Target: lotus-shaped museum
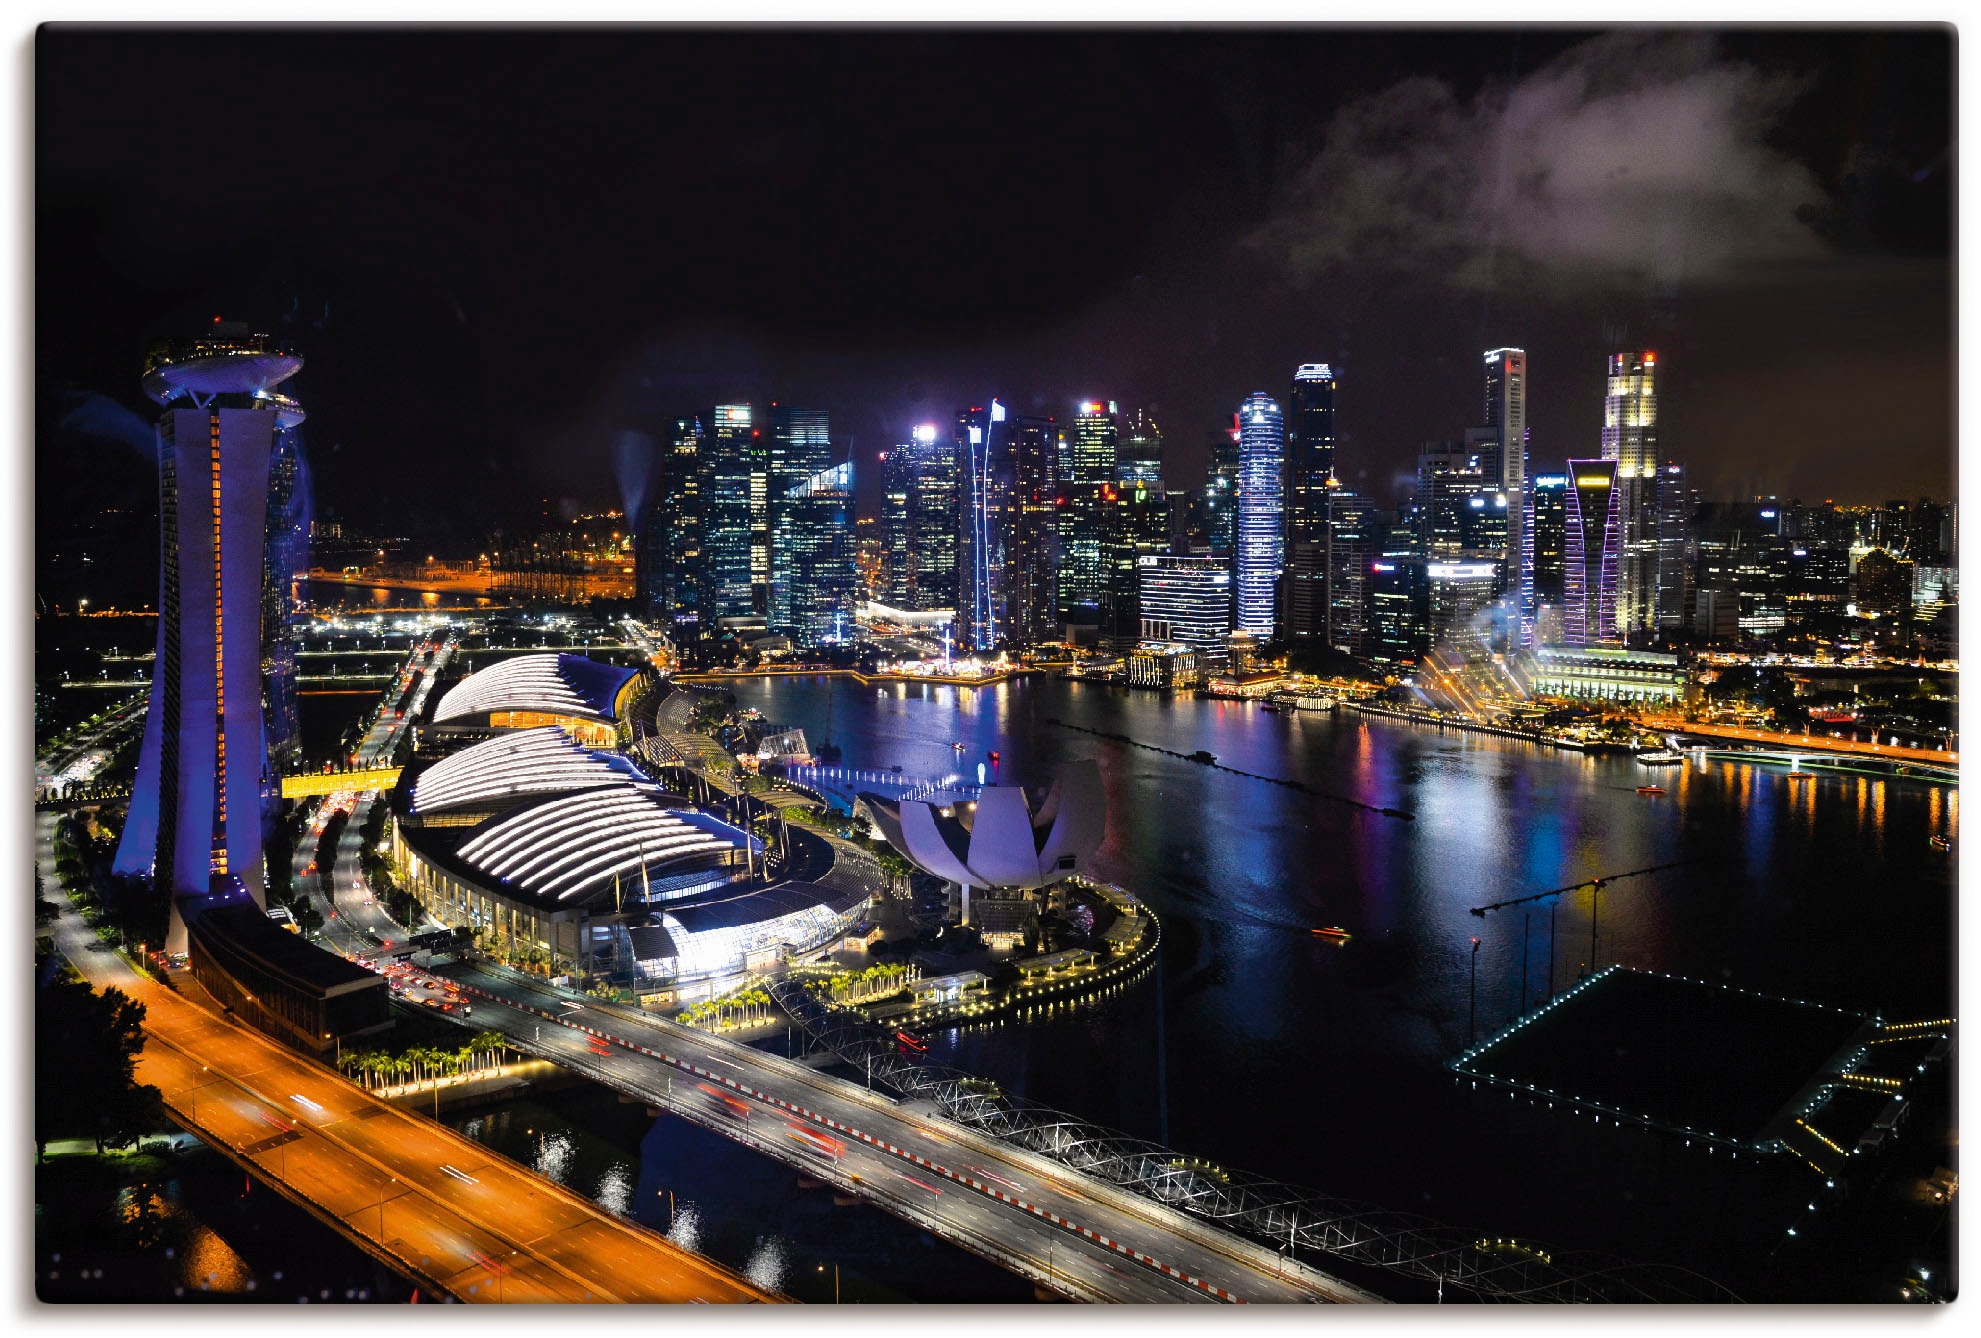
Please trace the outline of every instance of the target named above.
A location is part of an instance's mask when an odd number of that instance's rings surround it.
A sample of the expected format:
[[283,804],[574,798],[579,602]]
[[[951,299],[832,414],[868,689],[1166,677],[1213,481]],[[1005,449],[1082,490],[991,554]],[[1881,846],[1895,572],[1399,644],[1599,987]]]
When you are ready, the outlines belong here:
[[919,800],[892,801],[875,794],[860,795],[881,833],[896,850],[924,871],[967,888],[1033,889],[1080,871],[1100,844],[1105,832],[1105,795],[1095,763],[1085,760],[1062,765],[1044,799],[1036,807],[1021,786],[985,786],[976,800],[944,804]]

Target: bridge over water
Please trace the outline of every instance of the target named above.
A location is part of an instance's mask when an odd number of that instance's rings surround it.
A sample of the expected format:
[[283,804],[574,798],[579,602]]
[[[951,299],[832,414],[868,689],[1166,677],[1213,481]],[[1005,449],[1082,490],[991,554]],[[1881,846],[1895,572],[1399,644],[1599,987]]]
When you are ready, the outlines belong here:
[[837,811],[850,814],[859,793],[872,792],[894,800],[927,800],[949,802],[973,800],[980,795],[982,787],[955,773],[940,777],[911,776],[898,771],[810,765],[784,765],[780,772],[786,780],[818,793]]

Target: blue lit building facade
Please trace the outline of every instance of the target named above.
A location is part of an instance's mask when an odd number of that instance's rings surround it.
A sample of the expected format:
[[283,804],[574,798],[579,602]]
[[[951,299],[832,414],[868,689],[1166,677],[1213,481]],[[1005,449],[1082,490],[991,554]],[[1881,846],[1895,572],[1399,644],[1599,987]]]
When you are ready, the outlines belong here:
[[1235,568],[1236,609],[1233,629],[1265,640],[1275,636],[1277,590],[1284,557],[1284,424],[1280,404],[1263,392],[1255,392],[1240,405]]
[[1621,490],[1618,486],[1618,465],[1614,459],[1569,459],[1565,497],[1563,587],[1563,644],[1583,647],[1618,641],[1618,587],[1621,551]]
[[761,568],[767,605],[768,535],[757,530],[757,520],[768,515],[762,495],[767,483],[751,404],[717,405],[704,416],[704,435],[699,462],[699,487],[702,522],[702,601],[704,621],[712,624],[716,618],[766,613],[767,609],[756,604],[756,579]]
[[788,635],[796,645],[812,646],[844,639],[852,623],[858,578],[855,558],[853,462],[849,461],[817,472],[788,491],[780,500],[776,548],[789,559],[774,571],[770,630]]
[[286,486],[276,465],[284,436],[303,421],[301,407],[273,389],[301,368],[301,358],[244,326],[218,322],[200,337],[164,342],[149,353],[143,381],[146,394],[165,409],[158,422],[161,561],[156,661],[135,789],[113,868],[120,874],[150,874],[156,887],[175,899],[169,951],[185,952],[186,936],[176,899],[241,889],[265,906],[263,855],[265,797],[272,789],[264,711],[267,600],[273,573],[269,540],[272,493]]

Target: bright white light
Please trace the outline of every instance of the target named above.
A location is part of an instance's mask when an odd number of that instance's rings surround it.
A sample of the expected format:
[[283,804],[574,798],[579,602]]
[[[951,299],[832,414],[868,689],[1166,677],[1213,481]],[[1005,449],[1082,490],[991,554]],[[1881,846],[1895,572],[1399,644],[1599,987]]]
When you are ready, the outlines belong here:
[[925,444],[933,443],[936,439],[937,429],[933,424],[924,424],[916,427],[913,434],[916,441]]

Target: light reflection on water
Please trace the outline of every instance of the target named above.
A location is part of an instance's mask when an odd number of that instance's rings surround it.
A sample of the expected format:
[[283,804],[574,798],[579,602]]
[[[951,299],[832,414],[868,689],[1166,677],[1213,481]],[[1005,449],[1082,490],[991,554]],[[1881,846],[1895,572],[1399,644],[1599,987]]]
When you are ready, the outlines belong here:
[[[738,701],[818,736],[828,719],[846,765],[938,775],[1002,752],[1001,780],[1045,784],[1058,762],[1091,756],[1101,767],[1110,813],[1095,872],[1142,893],[1164,916],[1165,1063],[1155,1062],[1155,990],[1145,985],[1088,1009],[964,1032],[937,1049],[1023,1093],[1148,1137],[1166,1100],[1173,1146],[1401,1207],[1438,1209],[1485,1165],[1529,1166],[1506,1148],[1467,1140],[1475,1109],[1455,1099],[1439,1066],[1468,1041],[1472,935],[1477,935],[1477,1026],[1486,1035],[1522,1010],[1568,986],[1586,965],[1619,962],[1895,1016],[1944,1016],[1950,994],[1949,917],[1953,860],[1929,847],[1929,834],[1952,831],[1958,792],[1910,781],[1830,774],[1791,783],[1784,770],[1713,760],[1662,770],[1476,735],[1430,731],[1350,714],[1264,713],[1253,705],[1160,696],[1055,679],[999,685],[994,703],[950,686],[881,697],[842,681],[788,678],[734,683]],[[1051,717],[1184,753],[1207,748],[1224,764],[1416,815],[1408,823],[1052,725]],[[1678,861],[1683,866],[1520,909],[1474,917],[1470,908]],[[1344,950],[1313,939],[1309,927],[1340,924],[1356,934]],[[1268,1111],[1298,1110],[1297,1132]],[[1671,791],[1657,798],[1636,793],[1647,782]]]

